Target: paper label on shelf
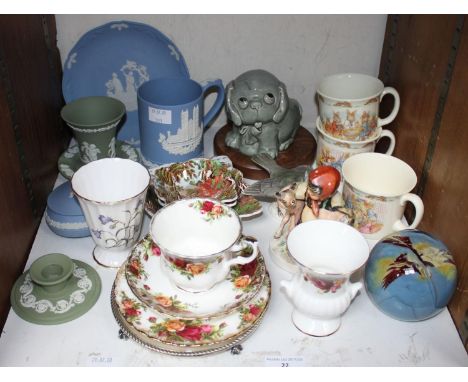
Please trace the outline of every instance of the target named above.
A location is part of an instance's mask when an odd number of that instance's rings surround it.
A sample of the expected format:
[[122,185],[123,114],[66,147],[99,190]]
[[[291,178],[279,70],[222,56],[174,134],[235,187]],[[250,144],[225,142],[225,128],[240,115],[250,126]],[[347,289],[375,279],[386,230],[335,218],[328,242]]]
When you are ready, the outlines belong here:
[[304,358],[300,356],[269,356],[265,357],[265,366],[272,367],[299,367],[304,366]]
[[113,366],[113,357],[111,356],[99,353],[90,353],[86,359],[86,366],[96,367],[100,367]]
[[151,107],[148,107],[149,119],[151,121],[156,123],[165,124],[171,124],[172,122],[172,111],[170,110],[159,109]]

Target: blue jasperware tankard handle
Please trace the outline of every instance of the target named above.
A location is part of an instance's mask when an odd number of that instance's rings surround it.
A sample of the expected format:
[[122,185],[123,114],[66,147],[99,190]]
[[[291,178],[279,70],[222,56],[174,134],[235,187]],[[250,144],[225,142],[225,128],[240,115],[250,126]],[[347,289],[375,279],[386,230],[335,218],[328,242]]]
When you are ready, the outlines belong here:
[[204,99],[205,95],[210,89],[215,88],[217,89],[217,97],[211,109],[207,112],[203,118],[203,125],[206,129],[207,125],[212,121],[215,116],[220,110],[223,105],[225,93],[223,84],[221,79],[214,80],[208,80],[201,84],[202,88],[202,94]]

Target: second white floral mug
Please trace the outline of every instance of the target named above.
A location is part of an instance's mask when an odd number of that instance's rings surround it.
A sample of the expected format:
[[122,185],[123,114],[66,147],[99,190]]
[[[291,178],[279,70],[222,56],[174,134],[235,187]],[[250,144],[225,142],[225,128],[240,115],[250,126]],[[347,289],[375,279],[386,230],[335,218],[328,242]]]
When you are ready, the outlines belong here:
[[316,162],[317,166],[327,165],[335,167],[341,173],[342,166],[345,160],[350,157],[357,154],[367,152],[374,152],[376,145],[381,139],[386,138],[390,141],[387,151],[384,153],[387,155],[392,155],[396,141],[395,135],[391,131],[378,127],[374,136],[364,141],[345,141],[331,136],[324,131],[320,118],[319,116],[316,121],[317,135],[318,139],[317,140]]
[[[368,75],[353,73],[343,73],[329,76],[323,79],[320,83],[317,90],[318,97],[319,113],[324,129],[328,134],[340,139],[351,141],[362,141],[373,137],[378,128],[388,124],[394,120],[399,110],[400,100],[398,92],[393,87],[385,87],[379,79]],[[385,118],[379,118],[379,108],[381,100],[387,94],[394,96],[394,107],[390,114]]]
[[153,241],[160,248],[162,256],[161,267],[171,282],[181,289],[191,292],[202,292],[210,289],[228,276],[231,266],[238,264],[245,264],[251,262],[257,257],[258,251],[257,243],[246,239],[242,237],[242,227],[239,217],[233,209],[213,199],[203,198],[192,198],[179,200],[169,204],[155,214],[151,220],[150,233]]
[[[354,227],[362,233],[367,239],[378,240],[389,234],[400,230],[416,228],[422,219],[424,212],[423,202],[419,196],[410,192],[415,186],[417,182],[417,177],[413,169],[405,162],[397,158],[379,153],[361,153],[347,159],[343,164],[342,171],[344,179],[343,196],[346,206],[352,209],[354,216]],[[407,202],[413,203],[415,210],[415,216],[413,222],[409,225],[402,221],[405,208]]]

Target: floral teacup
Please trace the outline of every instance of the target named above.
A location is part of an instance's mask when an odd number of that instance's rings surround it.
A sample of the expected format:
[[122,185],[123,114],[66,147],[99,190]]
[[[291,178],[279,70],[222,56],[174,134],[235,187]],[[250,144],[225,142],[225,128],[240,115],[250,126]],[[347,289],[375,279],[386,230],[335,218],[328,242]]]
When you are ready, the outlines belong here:
[[248,263],[255,259],[258,253],[257,243],[242,238],[242,226],[238,216],[234,210],[216,200],[204,198],[193,198],[176,201],[159,210],[152,218],[150,229],[151,236],[156,245],[161,249],[162,258],[161,267],[171,282],[181,289],[192,292],[198,292],[207,291],[227,277],[232,265]]

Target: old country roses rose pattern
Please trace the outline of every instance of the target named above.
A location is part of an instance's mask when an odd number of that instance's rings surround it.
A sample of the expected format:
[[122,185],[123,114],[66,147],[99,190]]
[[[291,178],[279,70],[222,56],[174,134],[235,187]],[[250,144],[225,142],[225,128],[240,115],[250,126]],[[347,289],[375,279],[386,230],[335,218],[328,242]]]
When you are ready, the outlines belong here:
[[[133,293],[149,307],[162,313],[174,315],[181,317],[209,317],[227,314],[253,298],[261,288],[266,273],[264,261],[262,254],[248,264],[233,266],[227,279],[213,288],[209,295],[200,294],[195,302],[191,292],[184,292],[172,286],[160,270],[161,252],[148,235],[135,247],[127,263],[125,271],[128,283]],[[246,247],[241,255],[251,255],[251,247]]]
[[137,330],[154,340],[175,346],[200,345],[212,345],[240,336],[259,322],[268,305],[271,289],[269,277],[265,277],[263,284],[257,296],[246,305],[238,308],[230,314],[223,317],[211,319],[187,319],[173,318],[163,315],[140,302],[132,292],[127,283],[125,277],[124,268],[118,272],[114,286],[113,297],[120,313],[127,323]]
[[226,207],[221,204],[208,200],[198,200],[188,205],[198,211],[204,216],[204,220],[208,221],[212,221],[225,216],[231,217],[231,215]]

